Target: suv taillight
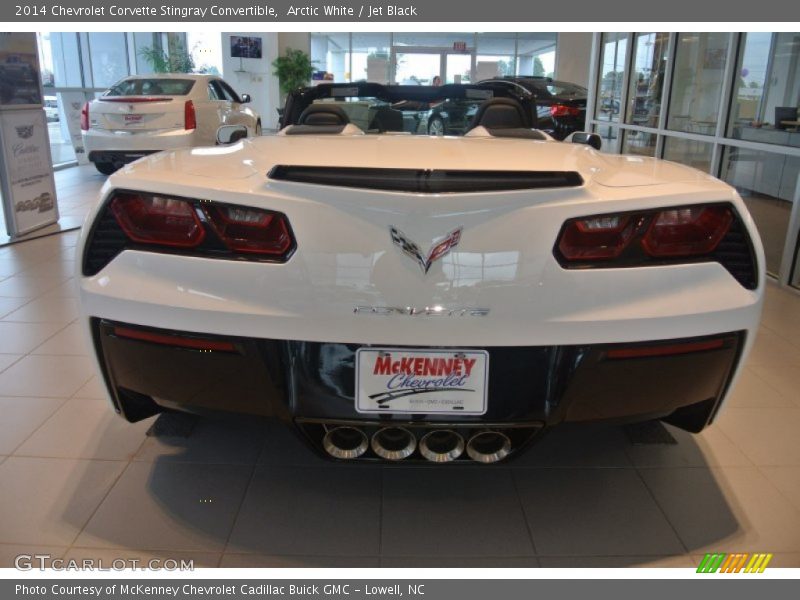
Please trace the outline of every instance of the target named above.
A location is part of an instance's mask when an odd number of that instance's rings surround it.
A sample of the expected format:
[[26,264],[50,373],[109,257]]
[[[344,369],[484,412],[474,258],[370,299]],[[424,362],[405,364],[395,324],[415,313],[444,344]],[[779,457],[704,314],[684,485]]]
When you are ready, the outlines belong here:
[[751,241],[744,226],[732,206],[727,203],[663,208],[651,210],[594,215],[570,219],[564,223],[555,245],[554,254],[560,265],[566,269],[636,267],[704,261],[715,261],[721,264],[746,288],[754,290],[758,283],[755,256]]
[[187,130],[194,130],[197,126],[195,107],[192,100],[188,100],[185,102],[184,113],[184,122],[185,120],[184,128]]
[[85,102],[81,110],[80,117],[80,126],[81,130],[86,131],[90,130],[89,117],[89,102]]

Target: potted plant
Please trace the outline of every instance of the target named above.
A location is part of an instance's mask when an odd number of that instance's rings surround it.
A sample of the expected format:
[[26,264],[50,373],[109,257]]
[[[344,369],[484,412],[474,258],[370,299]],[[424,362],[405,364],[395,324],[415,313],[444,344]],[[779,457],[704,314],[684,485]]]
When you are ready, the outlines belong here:
[[279,81],[280,91],[285,95],[297,88],[307,85],[312,77],[313,69],[313,63],[304,51],[287,48],[286,54],[275,59],[272,63],[274,70],[273,74],[277,77]]

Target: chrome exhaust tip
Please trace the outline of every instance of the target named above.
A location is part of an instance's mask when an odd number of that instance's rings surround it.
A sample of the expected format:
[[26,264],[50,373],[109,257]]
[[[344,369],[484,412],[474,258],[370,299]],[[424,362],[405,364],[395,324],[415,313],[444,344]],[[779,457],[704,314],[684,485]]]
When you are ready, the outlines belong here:
[[371,442],[372,450],[380,457],[391,461],[401,460],[411,455],[415,450],[417,443],[416,438],[411,432],[404,428],[400,427],[386,427],[377,431],[373,436]]
[[453,430],[433,430],[424,435],[420,441],[419,445],[420,451],[423,457],[430,461],[439,463],[452,461],[456,459],[463,453],[465,446],[464,440],[462,436]]
[[472,436],[469,440],[466,447],[468,456],[475,461],[487,464],[497,462],[503,459],[511,453],[511,440],[504,434],[497,431],[483,431]]
[[323,439],[323,447],[328,454],[338,459],[351,459],[359,457],[367,451],[368,445],[368,438],[364,432],[354,427],[346,426],[339,426],[327,431]]

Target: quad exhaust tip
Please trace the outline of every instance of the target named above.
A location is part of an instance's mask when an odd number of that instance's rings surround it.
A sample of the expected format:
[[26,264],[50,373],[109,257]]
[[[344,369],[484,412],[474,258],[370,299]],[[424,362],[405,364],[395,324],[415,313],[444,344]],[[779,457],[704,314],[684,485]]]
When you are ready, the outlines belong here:
[[511,440],[504,434],[497,431],[484,431],[474,435],[470,438],[466,448],[468,456],[475,461],[486,464],[498,462],[510,454],[511,450]]
[[465,448],[465,443],[463,437],[453,430],[433,430],[424,435],[420,441],[419,446],[420,452],[424,458],[430,461],[440,463],[453,461],[459,457],[463,452]]
[[367,450],[369,445],[368,438],[364,432],[354,427],[346,426],[339,426],[327,431],[323,439],[323,447],[328,454],[338,459],[352,459],[357,458],[364,454]]
[[371,442],[371,447],[375,454],[384,459],[395,461],[404,459],[411,455],[415,451],[417,444],[416,437],[411,432],[404,428],[400,427],[387,427],[379,430],[373,435]]

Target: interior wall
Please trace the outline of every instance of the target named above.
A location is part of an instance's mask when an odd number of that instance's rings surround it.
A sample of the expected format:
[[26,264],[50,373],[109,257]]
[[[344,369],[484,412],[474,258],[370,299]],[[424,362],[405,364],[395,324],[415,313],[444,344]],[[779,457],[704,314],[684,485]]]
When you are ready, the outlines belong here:
[[[277,78],[272,75],[272,63],[278,55],[279,47],[278,33],[252,32],[223,32],[222,37],[222,76],[239,94],[246,93],[250,94],[252,98],[252,108],[261,114],[263,129],[277,129],[278,125],[279,89]],[[231,36],[250,36],[262,38],[262,59],[231,57],[231,47],[230,40]]]
[[558,33],[558,40],[556,62],[556,79],[574,83],[588,88],[589,80],[589,69],[591,57],[593,33],[589,32],[569,32],[565,33]]
[[278,34],[278,48],[280,55],[284,54],[286,49],[289,48],[302,51],[310,55],[310,34],[307,32],[282,32]]

